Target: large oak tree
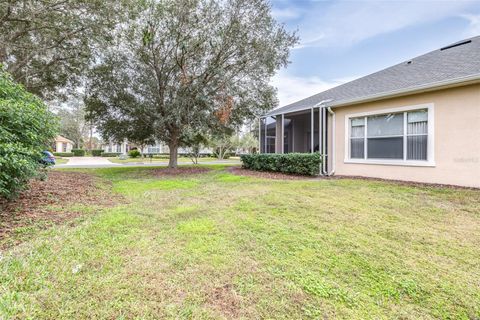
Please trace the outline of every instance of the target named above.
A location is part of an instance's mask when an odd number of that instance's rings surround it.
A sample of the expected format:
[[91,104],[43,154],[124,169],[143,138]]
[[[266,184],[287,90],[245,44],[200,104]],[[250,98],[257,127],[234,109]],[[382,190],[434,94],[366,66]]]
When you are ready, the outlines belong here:
[[275,89],[268,83],[277,70],[288,63],[289,50],[297,41],[296,35],[288,32],[272,18],[270,3],[264,0],[159,0],[147,3],[140,16],[118,31],[117,45],[99,59],[100,63],[92,73],[92,81],[88,89],[87,109],[93,119],[100,120],[99,128],[102,132],[102,118],[134,119],[135,109],[149,122],[153,124],[153,133],[155,138],[168,144],[170,151],[170,167],[177,167],[177,150],[182,144],[182,132],[209,131],[216,132],[226,127],[238,124],[269,109],[277,103]]

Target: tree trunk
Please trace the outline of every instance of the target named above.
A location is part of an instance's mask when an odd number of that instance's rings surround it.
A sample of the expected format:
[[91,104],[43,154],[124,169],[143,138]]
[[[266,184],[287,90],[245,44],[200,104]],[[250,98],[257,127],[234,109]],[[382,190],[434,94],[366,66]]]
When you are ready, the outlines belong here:
[[178,144],[175,138],[170,142],[169,143],[169,163],[168,167],[171,168],[177,168],[178,156]]
[[223,159],[223,148],[221,147],[219,147],[217,157],[220,161],[221,160]]

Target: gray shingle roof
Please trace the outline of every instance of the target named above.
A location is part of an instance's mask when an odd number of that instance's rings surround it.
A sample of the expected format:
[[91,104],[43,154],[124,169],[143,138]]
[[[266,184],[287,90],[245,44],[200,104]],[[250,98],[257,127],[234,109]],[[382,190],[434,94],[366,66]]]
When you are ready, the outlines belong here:
[[326,105],[339,105],[346,101],[359,100],[372,96],[381,96],[390,92],[399,91],[413,91],[421,87],[435,86],[435,84],[463,78],[480,76],[480,35],[466,40],[459,41],[450,48],[446,47],[425,54],[363,77],[325,91],[288,105],[273,110],[267,114],[272,115],[297,111],[307,109],[324,100],[333,100]]

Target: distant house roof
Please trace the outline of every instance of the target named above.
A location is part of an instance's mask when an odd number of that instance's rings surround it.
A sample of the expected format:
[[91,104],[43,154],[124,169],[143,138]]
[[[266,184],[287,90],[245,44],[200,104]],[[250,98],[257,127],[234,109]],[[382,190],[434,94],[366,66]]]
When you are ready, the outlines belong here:
[[74,144],[74,142],[62,136],[59,135],[55,138],[55,142],[61,142]]
[[323,101],[325,105],[333,107],[382,99],[387,97],[429,90],[439,87],[480,81],[480,36],[472,37],[433,51],[347,83],[322,92],[291,104],[273,110],[266,115],[274,115],[293,112],[308,109]]

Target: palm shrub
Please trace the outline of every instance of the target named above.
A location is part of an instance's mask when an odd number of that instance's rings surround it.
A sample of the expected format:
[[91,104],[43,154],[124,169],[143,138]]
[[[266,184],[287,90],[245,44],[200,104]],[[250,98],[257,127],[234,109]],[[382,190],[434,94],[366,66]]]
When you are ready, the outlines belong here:
[[141,156],[141,155],[140,151],[136,150],[130,150],[128,153],[129,157],[133,158],[137,158]]
[[42,166],[40,162],[43,150],[49,149],[50,145],[57,133],[58,124],[56,118],[39,98],[25,90],[23,86],[15,83],[9,74],[3,71],[0,64],[0,197],[11,199],[25,188],[29,180],[38,175]]
[[242,166],[243,168],[252,170],[261,171],[281,172],[290,174],[309,175],[313,176],[318,175],[320,171],[321,157],[319,153],[289,153],[287,154],[246,154],[241,156]]

